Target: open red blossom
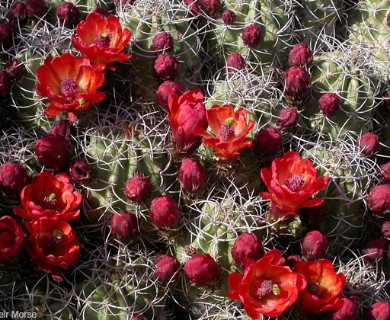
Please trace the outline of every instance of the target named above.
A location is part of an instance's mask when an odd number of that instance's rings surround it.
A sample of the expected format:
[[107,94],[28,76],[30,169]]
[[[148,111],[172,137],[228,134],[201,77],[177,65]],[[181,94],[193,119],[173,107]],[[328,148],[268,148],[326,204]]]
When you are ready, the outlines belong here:
[[272,161],[271,168],[262,168],[260,174],[261,178],[270,192],[261,192],[260,195],[262,198],[271,200],[273,206],[280,211],[284,211],[288,215],[297,215],[297,211],[302,208],[320,206],[323,202],[323,198],[310,199],[312,195],[326,187],[328,183],[328,177],[317,177],[317,172],[313,165],[313,163],[306,159],[302,159],[298,153],[290,151],[284,154],[283,158],[278,158]]
[[316,261],[309,261],[301,262],[295,265],[294,271],[304,276],[307,282],[307,288],[300,293],[296,304],[299,309],[308,314],[320,314],[330,310],[337,310],[342,306],[342,302],[340,299],[340,295],[346,283],[346,279],[343,273],[336,274],[332,262],[326,259],[321,259]]
[[37,263],[38,268],[46,273],[51,274],[54,280],[58,282],[62,281],[63,277],[60,269],[68,269],[69,265],[78,263],[80,255],[76,236],[71,226],[67,223],[54,218],[49,218],[45,217],[35,221],[26,223],[26,227],[30,234],[26,243],[26,249],[29,254]]
[[17,223],[13,217],[9,216],[2,216],[0,219],[0,261],[4,263],[5,262],[9,262],[20,253],[22,244],[25,238],[22,227]]
[[173,133],[172,138],[172,142],[177,153],[192,153],[201,143],[201,138],[195,135],[194,132],[195,127],[199,126],[201,128],[207,128],[207,124],[206,109],[203,103],[204,101],[204,94],[199,90],[189,90],[180,95],[173,93],[169,96],[168,103],[169,110],[168,121],[172,128]]
[[106,18],[96,12],[92,12],[87,16],[85,22],[84,20],[79,23],[76,28],[76,32],[72,37],[72,45],[81,52],[82,56],[88,58],[95,67],[101,71],[108,70],[114,71],[116,69],[113,63],[120,62],[127,62],[132,56],[123,52],[131,37],[131,31],[128,29],[123,29],[117,17],[111,15]]
[[69,121],[73,122],[77,120],[79,112],[88,110],[90,103],[100,103],[105,97],[105,93],[97,91],[104,82],[104,74],[92,67],[87,59],[80,59],[69,53],[66,53],[58,57],[46,59],[43,65],[38,68],[36,73],[38,82],[36,88],[38,95],[51,99],[46,106],[45,115],[50,118],[54,117],[63,112],[67,112]]
[[306,284],[304,277],[299,274],[295,273],[288,267],[284,265],[284,260],[279,250],[274,249],[267,252],[262,258],[247,266],[243,275],[236,273],[230,274],[228,278],[228,298],[240,301],[243,303],[245,310],[250,317],[255,320],[261,320],[264,316],[273,317],[277,317],[293,305],[297,299],[299,292],[305,288]]
[[66,174],[60,173],[54,176],[50,172],[44,171],[33,178],[32,182],[21,190],[21,200],[22,208],[14,208],[14,213],[18,216],[28,221],[35,220],[44,217],[55,217],[60,220],[67,221],[75,219],[79,216],[80,210],[76,208],[81,204],[82,197],[79,192],[75,191],[73,185],[69,183],[69,178]]
[[226,105],[221,106],[215,105],[207,111],[207,118],[210,129],[210,133],[203,128],[199,127],[195,128],[194,133],[203,138],[203,144],[213,149],[216,156],[223,160],[233,160],[238,157],[240,150],[252,147],[252,140],[248,140],[247,136],[254,126],[254,122],[250,119],[247,123],[248,113],[245,109],[241,108],[235,111],[233,107]]

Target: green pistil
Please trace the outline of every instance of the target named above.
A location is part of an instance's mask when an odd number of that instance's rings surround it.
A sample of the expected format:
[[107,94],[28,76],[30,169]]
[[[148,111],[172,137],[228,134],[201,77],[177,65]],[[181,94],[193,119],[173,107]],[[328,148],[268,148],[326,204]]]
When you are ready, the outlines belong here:
[[276,284],[274,284],[272,288],[272,291],[275,296],[281,295],[280,294],[280,289],[278,285]]
[[48,197],[48,201],[52,202],[56,202],[57,201],[56,198],[56,194],[55,193],[51,193]]
[[53,233],[54,237],[59,240],[60,239],[62,238],[63,234],[60,230],[55,230]]
[[234,119],[230,117],[231,118],[227,118],[224,123],[225,125],[230,127],[231,126],[233,125],[234,121]]

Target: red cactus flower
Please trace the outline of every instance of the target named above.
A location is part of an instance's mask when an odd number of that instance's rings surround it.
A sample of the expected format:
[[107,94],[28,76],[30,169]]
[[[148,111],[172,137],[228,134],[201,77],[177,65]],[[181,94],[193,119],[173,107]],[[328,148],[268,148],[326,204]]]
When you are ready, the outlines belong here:
[[199,90],[188,90],[181,95],[171,94],[168,100],[169,111],[168,120],[173,130],[172,142],[176,152],[181,153],[192,153],[201,143],[201,137],[196,136],[194,133],[194,129],[198,126],[206,130],[208,124],[207,123],[206,109],[203,103],[204,101],[204,94]]
[[288,69],[285,73],[284,80],[284,85],[286,94],[293,97],[297,97],[305,94],[310,84],[310,75],[306,70],[301,67],[293,66]]
[[154,72],[157,77],[162,80],[173,80],[179,73],[179,66],[180,68],[179,60],[171,54],[169,53],[163,53],[158,55],[154,62],[153,67]]
[[120,62],[127,62],[132,56],[123,52],[131,37],[131,33],[129,29],[123,29],[117,17],[111,15],[106,18],[99,14],[94,12],[92,12],[82,21],[76,26],[76,32],[72,37],[72,45],[81,52],[82,56],[88,58],[94,66],[96,68],[101,71],[108,70],[114,71],[116,69],[113,63]]
[[346,283],[346,279],[343,273],[336,274],[332,262],[326,259],[321,259],[316,261],[309,261],[301,262],[295,265],[294,271],[304,276],[307,282],[307,288],[300,293],[296,304],[299,309],[308,314],[320,314],[332,310],[336,310],[340,308],[342,303],[340,299],[340,295]]
[[61,173],[54,176],[49,172],[43,171],[33,178],[32,182],[23,189],[20,196],[21,198],[21,203],[23,208],[14,208],[14,213],[18,216],[28,221],[36,220],[42,217],[55,217],[61,220],[67,221],[75,219],[79,216],[80,210],[77,209],[81,202],[82,198],[81,194],[73,189],[75,188],[69,183],[69,177],[65,174]]
[[65,138],[59,135],[53,134],[46,134],[45,136],[38,140],[34,147],[34,151],[37,157],[39,162],[48,168],[56,170],[62,170],[66,168],[69,164],[70,160],[73,156],[73,152],[72,147],[69,141]]
[[381,217],[385,217],[389,215],[390,211],[390,184],[381,184],[374,186],[370,191],[367,198],[367,203],[370,210],[375,214]]
[[160,32],[155,35],[152,42],[153,50],[158,51],[171,51],[173,47],[173,39],[171,35],[167,32]]
[[131,178],[127,180],[126,180],[124,188],[124,193],[127,198],[132,201],[139,203],[146,201],[151,195],[152,194],[153,186],[149,177],[141,175],[136,175]]
[[209,286],[214,284],[220,280],[222,275],[222,270],[218,263],[208,254],[194,254],[185,264],[183,270],[186,277],[192,282],[199,286]]
[[247,46],[251,48],[254,48],[260,44],[263,35],[261,30],[258,26],[254,25],[249,25],[244,28],[241,35],[242,37],[243,43]]
[[277,129],[273,128],[266,128],[258,131],[253,141],[253,149],[256,155],[257,155],[261,158],[266,157],[274,157],[282,148],[283,144],[282,135]]
[[26,4],[20,1],[16,1],[10,8],[7,13],[7,17],[9,21],[15,25],[19,25],[17,24],[23,25],[27,20],[27,11]]
[[203,194],[206,188],[207,182],[207,173],[206,169],[202,166],[200,162],[194,158],[187,158],[182,161],[180,168],[178,172],[178,179],[183,190],[186,193],[193,196],[199,196]]
[[72,28],[79,23],[80,15],[79,9],[76,6],[76,5],[70,2],[65,2],[58,6],[56,13],[56,17],[59,19],[60,23],[63,23],[66,27],[71,28]]
[[357,305],[354,298],[348,298],[344,297],[346,298],[340,298],[341,302],[341,307],[337,310],[329,312],[326,317],[325,319],[328,320],[357,320],[358,314],[358,310]]
[[302,159],[298,153],[294,152],[286,152],[282,158],[278,158],[273,161],[270,169],[266,168],[261,168],[261,178],[270,192],[261,192],[259,195],[265,199],[269,199],[278,210],[283,211],[288,215],[297,215],[297,211],[302,208],[320,206],[323,202],[322,198],[310,199],[312,195],[326,187],[328,183],[328,178],[324,177],[318,178],[316,169],[314,167],[313,163],[306,159]]
[[11,197],[16,200],[20,200],[20,193],[24,187],[30,183],[31,179],[28,175],[25,165],[19,165],[15,163],[9,162],[0,166],[0,188],[7,196]]
[[38,81],[36,88],[37,93],[41,96],[49,98],[51,100],[46,106],[45,115],[51,118],[63,112],[67,112],[69,120],[73,122],[77,120],[79,112],[88,110],[90,103],[100,103],[105,97],[105,93],[97,91],[104,82],[104,77],[103,73],[94,69],[86,59],[79,59],[68,52],[58,57],[46,59],[43,65],[38,68],[36,73]]
[[370,132],[367,132],[360,137],[358,141],[358,145],[360,149],[362,154],[368,157],[372,157],[373,156],[378,152],[380,148],[380,144],[379,137],[378,135]]
[[233,25],[236,21],[236,15],[233,11],[229,10],[224,10],[223,14],[222,15],[222,19],[225,25]]
[[231,161],[238,157],[240,150],[252,147],[252,140],[248,140],[247,136],[254,126],[254,122],[251,119],[247,124],[248,113],[245,109],[240,108],[235,112],[233,107],[226,105],[221,106],[215,105],[207,111],[207,118],[211,131],[211,133],[206,132],[205,128],[198,127],[193,130],[195,134],[203,138],[203,144],[213,149],[216,156],[223,160]]
[[290,51],[288,57],[289,66],[310,67],[313,61],[313,58],[312,53],[309,47],[304,43],[299,43],[294,46]]
[[244,59],[240,53],[231,53],[226,59],[226,64],[228,71],[229,74],[233,74],[237,71],[244,69],[246,65],[246,63]]
[[388,320],[390,317],[390,302],[388,301],[379,301],[375,303],[365,312],[365,320]]
[[139,234],[139,224],[136,215],[130,212],[123,211],[119,214],[114,214],[111,219],[110,225],[111,229],[111,233],[114,238],[120,241],[125,242],[129,241],[134,238]]
[[337,94],[333,93],[324,93],[320,98],[318,101],[319,108],[322,112],[324,116],[329,117],[335,114],[339,110],[340,106],[340,99]]
[[158,104],[166,110],[168,111],[168,106],[169,96],[173,93],[179,95],[184,94],[182,93],[186,90],[185,89],[180,83],[176,81],[167,80],[162,83],[159,86],[156,92],[156,96]]
[[283,131],[287,131],[292,129],[295,128],[298,122],[299,118],[299,114],[296,108],[285,108],[280,111],[278,117],[276,121],[276,125],[277,124],[279,129]]
[[253,262],[258,260],[264,255],[264,251],[262,243],[259,238],[255,235],[250,233],[243,233],[235,240],[231,253],[234,261],[238,266],[242,268],[248,263],[247,260],[249,259],[253,260]]
[[0,261],[4,263],[10,262],[14,258],[19,254],[21,250],[21,246],[25,238],[23,230],[21,226],[17,223],[13,217],[9,216],[2,216],[0,219]]
[[154,278],[158,279],[164,284],[168,283],[171,279],[172,280],[178,276],[178,272],[180,265],[179,261],[177,259],[170,255],[164,254],[160,254],[154,261],[154,263],[155,269],[153,274]]
[[321,258],[325,258],[327,254],[329,247],[329,242],[327,236],[321,232],[317,230],[313,230],[307,233],[302,242],[301,249],[302,256],[309,260],[317,260]]
[[149,213],[150,219],[155,226],[159,229],[164,230],[171,230],[175,229],[179,227],[182,221],[182,213],[176,201],[171,198],[167,196],[160,196],[153,199],[150,206]]
[[253,319],[260,320],[265,316],[272,317],[277,317],[292,306],[298,298],[298,293],[305,288],[306,284],[305,279],[299,274],[292,272],[289,267],[284,266],[284,260],[281,255],[280,251],[274,249],[269,251],[260,259],[246,267],[244,274],[234,273],[230,274],[228,278],[228,297],[231,299],[241,301],[247,314]]
[[69,265],[78,263],[80,254],[75,233],[69,224],[63,221],[53,218],[45,217],[35,221],[26,223],[26,227],[29,232],[29,236],[26,242],[26,248],[31,258],[37,262],[38,269],[39,269],[51,275],[55,281],[59,282],[63,280],[63,276],[60,269],[68,269]]
[[76,184],[86,184],[92,181],[93,177],[93,171],[91,167],[87,162],[79,160],[76,160],[69,168],[69,175],[70,181],[71,181]]

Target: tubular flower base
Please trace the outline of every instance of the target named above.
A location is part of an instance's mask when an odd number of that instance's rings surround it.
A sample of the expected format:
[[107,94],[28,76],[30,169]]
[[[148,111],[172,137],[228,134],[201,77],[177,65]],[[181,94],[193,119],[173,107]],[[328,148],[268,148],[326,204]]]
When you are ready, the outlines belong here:
[[269,251],[260,259],[255,262],[247,263],[244,274],[234,273],[230,274],[228,280],[228,296],[230,299],[237,300],[242,302],[247,313],[253,320],[262,320],[264,316],[273,317],[277,317],[290,308],[295,302],[298,297],[299,292],[303,290],[306,286],[306,282],[302,275],[295,273],[288,267],[284,265],[285,261],[279,250],[274,249]]
[[38,82],[36,88],[37,94],[43,97],[47,97],[51,100],[46,106],[45,115],[50,118],[54,117],[63,112],[67,112],[69,121],[73,122],[78,119],[78,113],[89,109],[90,103],[99,103],[106,97],[105,93],[97,91],[104,83],[104,77],[103,73],[94,69],[86,59],[80,59],[67,52],[59,57],[46,59],[43,65],[38,68],[36,73]]
[[21,217],[27,221],[36,220],[43,217],[55,217],[61,220],[67,221],[76,219],[79,215],[80,211],[78,207],[82,201],[82,197],[80,193],[74,190],[73,186],[69,182],[69,177],[65,174],[61,173],[54,176],[49,172],[44,171],[33,178],[32,182],[21,191],[21,203],[24,208],[14,208],[15,215]]
[[90,60],[94,67],[101,71],[108,70],[115,71],[115,67],[113,64],[117,62],[126,62],[131,59],[131,55],[123,53],[125,47],[128,43],[131,37],[131,32],[127,29],[122,30],[122,28],[118,18],[114,16],[109,16],[105,18],[98,13],[92,12],[87,17],[85,21],[81,21],[77,26],[76,31],[72,38],[72,44],[76,49],[80,51],[82,55]]
[[285,212],[285,216],[296,215],[299,209],[318,206],[323,203],[323,199],[319,198],[313,199],[309,199],[312,195],[326,187],[328,183],[328,177],[317,177],[317,172],[310,160],[302,159],[298,153],[294,152],[286,152],[282,158],[278,158],[273,161],[270,169],[266,168],[262,168],[260,174],[262,180],[270,192],[261,192],[260,195],[262,198],[271,200],[272,206],[276,208],[279,212]]
[[226,105],[221,106],[215,105],[207,111],[207,118],[211,133],[200,127],[195,128],[194,133],[203,138],[203,144],[213,149],[216,156],[222,160],[229,161],[236,159],[239,155],[239,151],[243,149],[252,147],[252,140],[248,140],[247,136],[254,126],[254,122],[251,119],[247,124],[248,113],[245,109],[240,108],[235,112],[233,107]]

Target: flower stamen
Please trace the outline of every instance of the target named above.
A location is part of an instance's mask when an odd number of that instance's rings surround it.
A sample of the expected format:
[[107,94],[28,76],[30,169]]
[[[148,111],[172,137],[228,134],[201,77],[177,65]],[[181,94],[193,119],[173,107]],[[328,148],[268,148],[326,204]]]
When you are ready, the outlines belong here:
[[300,175],[293,175],[286,180],[285,184],[291,191],[296,192],[300,190],[304,183],[304,175],[302,174]]
[[72,79],[67,79],[63,81],[62,81],[60,85],[60,88],[61,92],[65,97],[68,101],[69,101],[73,100],[75,96],[78,92],[78,85],[76,81]]
[[104,34],[97,35],[96,38],[96,44],[99,49],[106,49],[110,47],[111,38],[111,34],[103,33]]

